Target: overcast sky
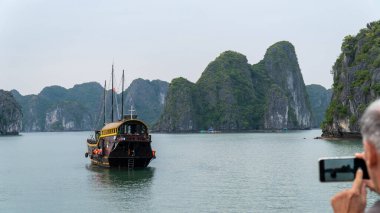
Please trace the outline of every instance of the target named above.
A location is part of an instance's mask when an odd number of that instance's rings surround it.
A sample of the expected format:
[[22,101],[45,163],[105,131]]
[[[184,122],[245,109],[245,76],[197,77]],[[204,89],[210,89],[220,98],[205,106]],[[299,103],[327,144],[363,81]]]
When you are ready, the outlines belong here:
[[247,56],[250,64],[258,63],[263,57],[267,48],[278,41],[286,40],[291,42],[295,47],[305,84],[320,84],[330,89],[332,83],[331,68],[339,54],[342,40],[347,34],[355,34],[368,23],[380,19],[380,0],[320,0],[316,1],[298,0],[278,1],[272,0],[146,0],[66,0],[62,1],[42,0],[0,0],[0,89],[10,90],[16,89],[23,94],[38,94],[45,86],[58,85],[68,88],[80,83],[95,81],[102,83],[110,78],[111,65],[114,61],[116,73],[120,77],[122,68],[126,70],[126,84],[137,78],[166,80],[170,82],[174,77],[184,77],[193,82],[197,81],[207,65],[221,53],[227,50],[234,50]]

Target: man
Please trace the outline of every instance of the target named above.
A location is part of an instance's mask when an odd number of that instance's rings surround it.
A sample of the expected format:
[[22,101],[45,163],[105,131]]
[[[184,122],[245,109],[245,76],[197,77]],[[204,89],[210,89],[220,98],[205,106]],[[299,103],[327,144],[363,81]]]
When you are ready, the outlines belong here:
[[[361,169],[357,170],[356,176],[351,189],[343,191],[335,195],[331,200],[331,204],[335,212],[365,212],[367,194],[366,191],[366,187],[380,194],[380,99],[374,102],[367,108],[362,117],[360,122],[361,124],[361,132],[363,139],[363,143],[364,153],[356,154],[356,157],[364,159],[367,167],[370,178],[370,180],[362,180],[363,173]],[[380,212],[380,201],[377,201],[371,208],[367,209],[367,212]]]

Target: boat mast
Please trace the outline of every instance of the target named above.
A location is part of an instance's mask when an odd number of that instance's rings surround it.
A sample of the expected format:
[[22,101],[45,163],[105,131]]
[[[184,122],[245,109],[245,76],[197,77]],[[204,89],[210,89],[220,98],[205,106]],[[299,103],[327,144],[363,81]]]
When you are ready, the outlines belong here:
[[103,100],[104,108],[103,106],[104,121],[105,122],[103,122],[105,126],[106,122],[106,82],[105,80],[104,87],[104,95]]
[[114,116],[113,117],[114,109],[114,90],[113,92],[114,86],[114,66],[112,63],[112,73],[111,80],[112,78],[111,94],[111,98],[112,96],[111,101],[111,122],[113,122]]
[[130,119],[133,119],[133,111],[136,111],[133,109],[133,105],[131,105],[131,109],[129,110],[130,112]]
[[123,116],[124,111],[123,113],[124,103],[124,71],[123,69],[122,78],[122,89],[121,104],[121,119],[122,121],[124,114]]

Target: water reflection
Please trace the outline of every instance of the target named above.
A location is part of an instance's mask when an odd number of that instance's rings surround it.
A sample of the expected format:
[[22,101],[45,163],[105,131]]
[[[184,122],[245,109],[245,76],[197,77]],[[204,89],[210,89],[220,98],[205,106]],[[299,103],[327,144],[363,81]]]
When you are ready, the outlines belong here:
[[353,156],[355,153],[364,151],[363,150],[363,146],[362,143],[360,139],[343,139],[339,140],[326,140],[328,146],[329,144],[331,151],[332,149],[336,156]]
[[[91,196],[96,200],[101,199],[102,203],[96,203],[97,206],[101,204],[101,208],[108,208],[116,210],[116,212],[120,212],[129,211],[134,212],[143,210],[137,204],[146,202],[146,200],[150,200],[152,195],[151,191],[152,181],[154,176],[155,168],[148,167],[148,168],[129,170],[120,168],[104,168],[92,165],[86,165],[86,168],[89,172],[89,185],[91,185]],[[151,206],[144,206],[144,210],[150,210]]]
[[119,188],[122,187],[137,185],[145,185],[150,183],[154,175],[155,168],[147,167],[149,168],[136,169],[130,170],[123,168],[103,168],[98,166],[92,165],[86,165],[86,169],[91,172],[91,178],[93,183],[96,183],[96,185],[103,186],[105,185]]

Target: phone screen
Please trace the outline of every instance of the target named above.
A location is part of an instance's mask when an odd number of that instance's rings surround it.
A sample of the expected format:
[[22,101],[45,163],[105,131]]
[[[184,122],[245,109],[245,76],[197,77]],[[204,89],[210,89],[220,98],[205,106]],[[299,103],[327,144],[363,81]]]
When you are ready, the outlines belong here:
[[352,181],[355,179],[355,175],[358,168],[361,168],[363,171],[363,179],[369,179],[369,177],[365,163],[366,162],[362,159],[351,157],[344,157],[340,158],[324,158],[319,160],[320,182],[333,182],[348,181]]

